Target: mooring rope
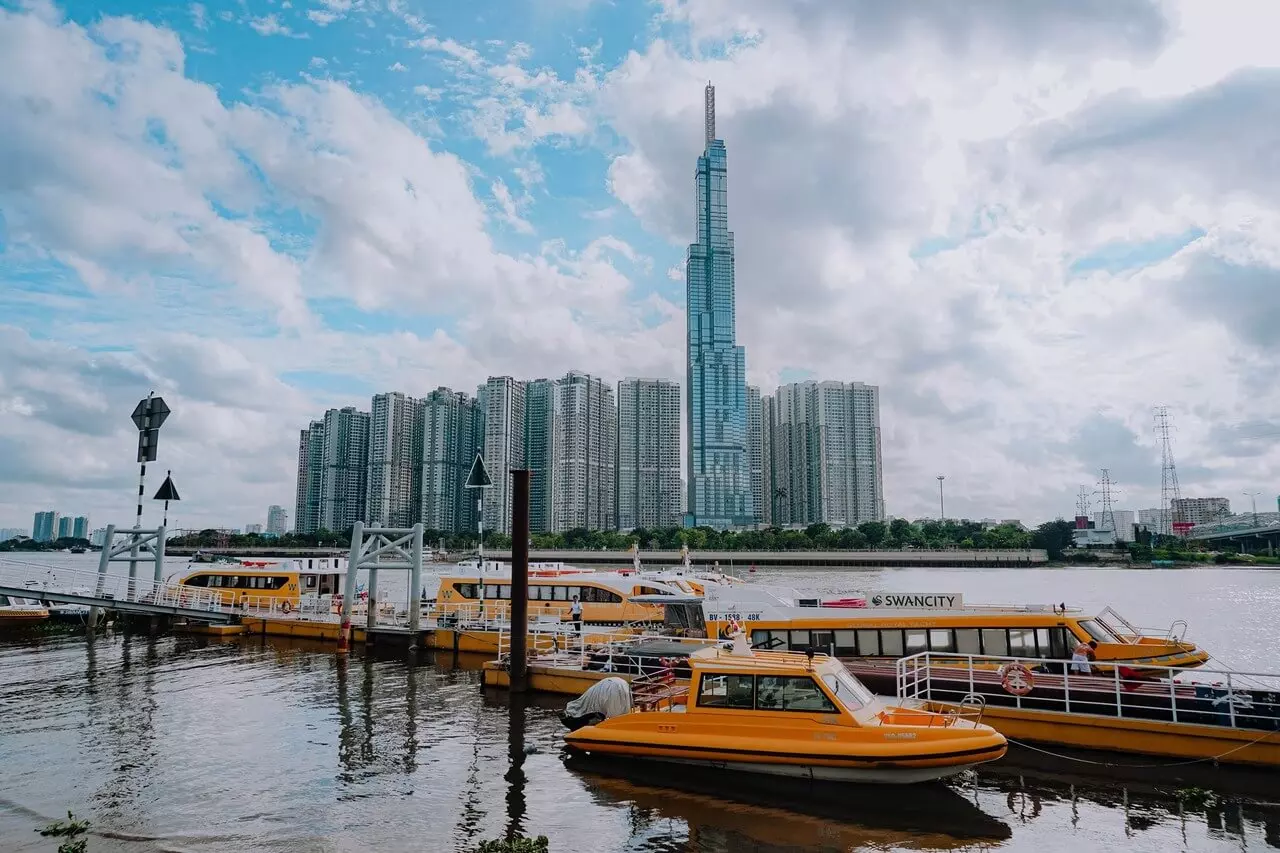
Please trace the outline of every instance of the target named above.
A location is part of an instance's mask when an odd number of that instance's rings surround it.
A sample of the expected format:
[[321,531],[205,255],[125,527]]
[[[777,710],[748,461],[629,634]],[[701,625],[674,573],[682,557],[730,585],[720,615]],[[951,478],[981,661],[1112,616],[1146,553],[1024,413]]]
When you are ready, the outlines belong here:
[[1011,744],[1053,757],[1065,760],[1092,765],[1112,768],[1153,769],[1177,767],[1217,761],[1236,752],[1257,744],[1275,735],[1277,731],[1270,731],[1251,741],[1214,756],[1183,761],[1152,764],[1135,764],[1098,761],[1075,756],[1052,752],[1012,738],[1006,738]]

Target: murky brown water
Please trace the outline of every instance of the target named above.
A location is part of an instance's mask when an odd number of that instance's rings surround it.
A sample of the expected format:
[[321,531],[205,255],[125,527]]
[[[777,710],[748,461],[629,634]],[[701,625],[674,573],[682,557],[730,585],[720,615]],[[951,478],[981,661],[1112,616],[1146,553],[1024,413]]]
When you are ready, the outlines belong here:
[[[511,829],[549,836],[553,853],[665,851],[1034,850],[1228,850],[1280,848],[1280,782],[1273,796],[1223,794],[1214,802],[1179,808],[1175,783],[1113,783],[1100,778],[998,763],[944,787],[880,788],[822,799],[773,784],[750,789],[734,778],[672,777],[566,765],[560,751],[559,697],[510,708],[504,695],[481,695],[476,674],[443,657],[412,668],[399,660],[339,659],[330,647],[256,638],[227,641],[114,634],[91,642],[76,636],[0,641],[0,851],[53,851],[33,830],[70,809],[95,822],[89,851],[462,851]],[[1163,626],[1176,617],[1191,621],[1191,637],[1239,667],[1270,668],[1280,629],[1280,574],[1251,571],[1016,570],[835,572],[761,570],[754,578],[822,592],[856,589],[963,591],[969,601],[1065,601],[1093,606],[1112,604],[1140,625]]]

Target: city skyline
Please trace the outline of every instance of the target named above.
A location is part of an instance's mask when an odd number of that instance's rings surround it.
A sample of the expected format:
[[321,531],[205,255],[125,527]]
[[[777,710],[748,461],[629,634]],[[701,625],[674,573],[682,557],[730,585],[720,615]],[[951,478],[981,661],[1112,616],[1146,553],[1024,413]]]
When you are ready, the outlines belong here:
[[1161,474],[1150,410],[1169,406],[1182,492],[1271,507],[1280,482],[1280,403],[1265,392],[1280,358],[1272,328],[1280,277],[1270,151],[1269,5],[1170,3],[1005,6],[959,20],[942,9],[841,3],[741,0],[729,16],[712,0],[661,4],[512,4],[480,17],[461,5],[345,4],[330,14],[311,4],[163,8],[127,0],[108,9],[51,3],[0,10],[0,113],[12,127],[0,187],[0,484],[0,526],[25,527],[36,509],[72,507],[102,522],[131,524],[137,481],[131,408],[152,389],[173,408],[147,483],[146,523],[162,511],[148,499],[167,468],[183,488],[169,523],[237,525],[291,501],[299,430],[318,414],[396,388],[420,398],[438,385],[472,392],[487,376],[558,377],[575,368],[612,381],[634,375],[687,382],[687,268],[696,155],[706,148],[704,83],[716,83],[716,132],[731,154],[735,345],[745,348],[745,381],[763,391],[805,380],[860,381],[880,387],[885,508],[908,517],[936,514],[937,475],[945,475],[948,515],[1046,518],[1069,513],[1078,487],[1106,466],[1129,507],[1157,507]]

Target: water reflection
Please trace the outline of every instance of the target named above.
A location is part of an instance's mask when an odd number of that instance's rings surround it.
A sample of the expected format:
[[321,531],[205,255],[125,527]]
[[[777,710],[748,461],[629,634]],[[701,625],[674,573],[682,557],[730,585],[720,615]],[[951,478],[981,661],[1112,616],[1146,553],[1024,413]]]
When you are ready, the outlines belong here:
[[526,776],[524,771],[525,747],[526,704],[522,695],[512,695],[508,710],[508,751],[509,767],[504,777],[508,785],[506,797],[507,813],[507,824],[506,835],[509,839],[522,832],[527,805],[525,795]]

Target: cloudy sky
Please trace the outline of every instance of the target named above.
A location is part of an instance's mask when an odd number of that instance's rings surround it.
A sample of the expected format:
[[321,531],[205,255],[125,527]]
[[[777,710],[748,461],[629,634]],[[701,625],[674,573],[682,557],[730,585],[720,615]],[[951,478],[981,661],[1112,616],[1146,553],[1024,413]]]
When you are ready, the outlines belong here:
[[874,0],[471,0],[246,0],[184,4],[127,0],[61,5],[0,1],[0,526],[27,526],[37,508],[91,514],[95,524],[131,519],[136,476],[131,407],[152,388],[173,408],[159,451],[183,494],[178,525],[262,523],[268,503],[293,504],[297,429],[328,406],[360,404],[382,390],[471,389],[489,373],[531,378],[580,368],[605,376],[683,376],[683,252],[693,229],[693,164],[701,148],[701,87],[713,79],[730,167],[730,222],[737,238],[738,323],[751,381],[767,388],[800,378],[860,380],[881,386],[886,506],[893,515],[937,514],[935,474],[946,473],[948,515],[1042,518],[1072,514],[1075,492],[1109,466],[1124,508],[1155,506],[1161,478],[1151,407],[1171,407],[1183,495],[1225,495],[1246,508],[1251,489],[1269,509],[1280,486],[1280,92],[1278,3],[994,0],[885,3]]

